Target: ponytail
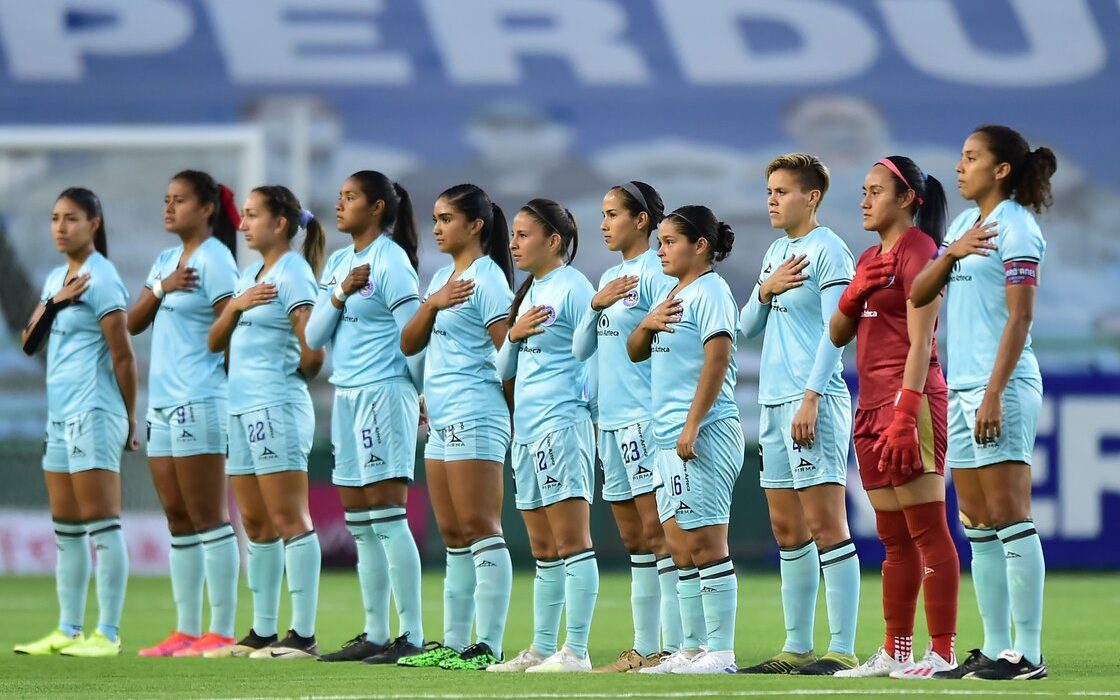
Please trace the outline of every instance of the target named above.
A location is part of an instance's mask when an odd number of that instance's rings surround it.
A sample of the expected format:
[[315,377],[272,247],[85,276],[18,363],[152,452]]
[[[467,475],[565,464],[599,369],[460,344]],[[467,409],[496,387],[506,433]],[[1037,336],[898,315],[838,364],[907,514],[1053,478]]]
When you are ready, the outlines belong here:
[[418,270],[418,234],[411,201],[408,192],[381,172],[368,170],[362,170],[351,175],[350,179],[357,183],[370,206],[374,205],[379,200],[385,202],[380,224],[381,232],[392,230],[392,238],[405,252],[413,268]]
[[893,155],[878,161],[877,165],[885,165],[894,175],[897,183],[896,194],[901,196],[907,189],[914,190],[915,199],[909,210],[914,219],[914,225],[928,235],[938,247],[944,239],[947,223],[947,198],[942,184],[935,178],[924,173],[912,159],[904,156]]
[[500,207],[491,200],[484,190],[473,184],[466,183],[453,186],[443,191],[437,199],[442,199],[451,207],[463,213],[468,222],[481,220],[480,242],[482,251],[492,259],[504,273],[508,284],[512,289],[513,275],[513,264],[509,244],[509,228],[504,214]]
[[79,206],[86,214],[90,220],[97,218],[99,222],[93,233],[93,244],[96,251],[107,258],[108,254],[106,228],[102,205],[97,195],[87,188],[79,187],[70,187],[61,192],[55,200],[67,199]]
[[973,131],[986,137],[989,151],[993,154],[997,163],[1008,163],[1012,169],[1005,185],[1005,194],[1014,201],[1038,213],[1053,204],[1050,180],[1058,168],[1056,157],[1051,149],[1042,146],[1031,151],[1027,141],[1019,132],[1007,126],[986,124],[978,127]]
[[326,242],[324,229],[317,219],[312,216],[305,226],[305,238],[303,244],[302,254],[317,278],[320,274],[325,256]]
[[235,259],[237,251],[237,232],[241,224],[233,192],[228,186],[216,182],[212,176],[206,172],[188,169],[176,173],[170,180],[175,181],[182,181],[189,184],[203,206],[208,204],[214,207],[208,222],[212,230],[212,235],[229,248]]
[[727,223],[719,220],[708,207],[700,205],[689,205],[678,208],[664,218],[678,221],[680,232],[694,243],[703,238],[707,240],[712,253],[712,262],[721,262],[728,257],[733,247],[735,239],[735,233]]
[[[565,263],[570,264],[575,258],[578,251],[578,230],[575,219],[569,210],[552,200],[544,198],[538,198],[530,201],[519,210],[542,225],[549,232],[559,235],[563,245],[562,255],[565,259]],[[529,275],[517,290],[507,319],[511,325],[515,322],[520,306],[534,279]]]

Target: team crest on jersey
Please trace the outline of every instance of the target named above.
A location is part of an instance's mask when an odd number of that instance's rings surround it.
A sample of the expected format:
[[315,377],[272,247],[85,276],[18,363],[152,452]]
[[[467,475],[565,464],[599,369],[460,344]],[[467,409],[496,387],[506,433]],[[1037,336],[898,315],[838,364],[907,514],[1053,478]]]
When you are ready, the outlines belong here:
[[361,288],[358,292],[361,298],[369,298],[375,293],[375,288],[372,280],[368,280],[365,286]]
[[623,305],[628,308],[631,308],[637,305],[639,301],[639,293],[638,288],[634,288],[627,293],[623,298]]
[[554,307],[545,305],[543,309],[547,315],[541,323],[541,325],[547,327],[553,325],[557,318],[557,313]]

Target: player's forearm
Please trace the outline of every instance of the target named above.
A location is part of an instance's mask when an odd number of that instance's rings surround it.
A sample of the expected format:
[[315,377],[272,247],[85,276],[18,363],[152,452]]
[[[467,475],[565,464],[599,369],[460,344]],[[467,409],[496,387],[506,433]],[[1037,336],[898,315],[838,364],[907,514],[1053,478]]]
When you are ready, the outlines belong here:
[[504,381],[512,380],[516,374],[518,363],[518,358],[520,347],[520,342],[511,340],[507,337],[506,341],[502,345],[497,354],[496,363],[496,367],[500,378]]
[[705,358],[694,396],[687,415],[686,424],[694,426],[699,426],[715,404],[721,390],[731,359],[731,348],[730,339],[717,338],[709,341],[708,345],[713,347],[705,347]]
[[307,323],[306,330],[307,341],[309,346],[316,349],[325,347],[333,335],[342,314],[342,307],[334,304],[337,300],[333,295],[333,290],[328,289],[320,292]]
[[573,334],[573,355],[581,361],[587,361],[597,349],[597,326],[602,312],[594,309],[589,305],[579,323],[576,327]]
[[45,344],[55,315],[57,311],[53,304],[39,305],[21,334],[21,343],[23,351],[30,356],[39,352]]
[[829,323],[829,336],[832,343],[835,347],[842,348],[848,345],[855,338],[858,327],[858,320],[848,316],[838,310],[833,315]]
[[222,313],[215,321],[208,334],[208,347],[211,352],[217,352],[226,350],[241,314],[241,312],[234,309],[233,304],[228,304]]
[[134,355],[129,345],[128,351],[115,353],[112,359],[114,372],[125,407],[127,415],[130,419],[135,417],[135,404],[137,385],[137,370]]
[[152,324],[161,304],[161,300],[156,298],[149,288],[145,287],[141,292],[136,304],[127,312],[127,327],[129,334],[134,336],[143,332]]
[[987,388],[987,393],[995,393],[1000,396],[1006,387],[1022,353],[1030,328],[1031,322],[1030,318],[1017,317],[1013,315],[1005,326],[1000,341],[995,362]]
[[420,304],[416,312],[401,331],[401,350],[407,356],[412,356],[424,349],[428,345],[435,322],[437,311],[431,304],[425,302]]
[[638,325],[627,339],[627,353],[631,361],[635,363],[641,362],[650,358],[651,354],[651,346],[654,333]]
[[744,339],[750,339],[764,331],[770,310],[770,304],[760,300],[761,286],[756,284],[747,305],[741,310],[739,319],[740,333]]
[[925,267],[915,278],[912,284],[909,299],[914,306],[919,308],[925,306],[934,301],[944,288],[948,280],[956,260],[947,254],[943,254],[929,263]]

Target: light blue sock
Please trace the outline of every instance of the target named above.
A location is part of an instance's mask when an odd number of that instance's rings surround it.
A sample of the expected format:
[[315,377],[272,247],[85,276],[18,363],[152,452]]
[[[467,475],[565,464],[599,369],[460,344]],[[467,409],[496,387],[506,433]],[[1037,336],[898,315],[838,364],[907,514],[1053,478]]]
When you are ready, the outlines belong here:
[[810,540],[803,545],[779,549],[781,582],[781,592],[786,633],[783,651],[797,653],[812,652],[816,605],[820,579],[820,564],[818,551],[814,541]]
[[1041,664],[1041,637],[1045,572],[1045,563],[1040,539],[1032,521],[1020,521],[998,529],[998,535],[1005,551],[1007,579],[1011,613],[1014,622],[1015,636],[1013,649],[1021,654],[1033,664]]
[[546,656],[556,653],[560,620],[565,600],[565,569],[563,560],[537,560],[534,584],[533,607],[534,631],[532,646],[538,652]]
[[89,522],[88,529],[97,554],[96,564],[97,594],[99,610],[98,630],[112,641],[117,641],[128,576],[128,552],[118,516]]
[[700,589],[699,571],[694,567],[678,568],[678,595],[683,632],[682,649],[696,649],[707,645],[707,634],[704,607]]
[[971,570],[978,606],[984,630],[984,640],[981,652],[990,659],[995,659],[1002,651],[1011,647],[1011,618],[1006,561],[1004,547],[994,528],[978,528],[964,527],[965,533],[969,540],[972,555]]
[[204,573],[204,561],[200,536],[196,533],[171,535],[169,557],[172,590],[177,612],[177,631],[197,638],[202,632],[202,612]]
[[383,546],[388,564],[388,571],[400,627],[399,635],[408,635],[410,643],[421,646],[425,643],[422,617],[421,594],[421,575],[419,554],[415,541],[407,523],[405,506],[388,506],[371,509],[374,531]]
[[86,524],[54,520],[57,550],[56,571],[56,588],[59,605],[59,628],[69,636],[80,634],[83,628],[86,599],[91,571],[91,558]]
[[247,575],[248,583],[253,599],[253,630],[258,636],[267,637],[278,633],[277,627],[281,587],[284,575],[284,549],[282,539],[263,542],[249,541]]
[[630,553],[631,577],[631,603],[634,628],[634,641],[633,648],[644,657],[660,649],[660,587],[656,556],[653,552]]
[[320,541],[314,529],[289,539],[284,546],[284,553],[287,581],[292,603],[292,629],[301,637],[314,637],[321,566],[321,554]]
[[444,639],[443,644],[457,651],[461,651],[469,645],[475,610],[474,594],[476,589],[475,568],[470,547],[447,549],[443,599]]
[[476,582],[474,597],[476,612],[476,632],[478,641],[487,644],[498,658],[503,658],[503,640],[511,594],[513,576],[512,565],[507,544],[502,535],[492,535],[475,541],[471,546]]
[[705,616],[708,650],[714,652],[733,651],[737,606],[737,579],[732,561],[728,557],[699,568],[701,597]]
[[227,637],[234,636],[237,601],[237,590],[240,562],[237,538],[231,524],[226,523],[198,534],[202,547],[206,583],[210,605],[210,632]]
[[854,543],[849,539],[832,546],[820,552],[820,564],[824,579],[830,634],[829,651],[850,655],[854,654],[854,645],[858,615],[860,584],[859,562]]
[[564,570],[565,576],[564,597],[566,617],[566,632],[565,645],[581,657],[586,657],[589,633],[599,589],[599,574],[594,549],[587,549],[564,558]]
[[372,526],[373,516],[370,509],[347,509],[345,513],[346,527],[354,538],[357,550],[357,572],[365,613],[365,621],[364,632],[370,642],[377,644],[387,644],[389,640],[389,621],[390,587],[388,572],[388,563],[384,549]]
[[678,651],[681,647],[683,635],[679,602],[677,591],[677,568],[669,555],[665,555],[657,560],[657,566],[660,594],[660,615],[662,642],[662,650],[672,653]]

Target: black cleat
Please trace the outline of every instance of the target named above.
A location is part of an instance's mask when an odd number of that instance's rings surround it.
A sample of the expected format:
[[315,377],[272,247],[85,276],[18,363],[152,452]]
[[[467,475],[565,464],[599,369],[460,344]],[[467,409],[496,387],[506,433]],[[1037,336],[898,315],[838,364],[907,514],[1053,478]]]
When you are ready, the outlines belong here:
[[386,649],[387,645],[374,643],[367,640],[365,632],[346,642],[340,650],[320,656],[319,661],[330,662],[360,661],[380,653]]
[[945,680],[957,680],[968,677],[973,673],[990,667],[994,665],[995,661],[985,656],[980,649],[972,649],[964,662],[952,669],[936,672],[932,676],[933,679]]
[[1049,671],[1041,658],[1038,665],[1029,662],[1021,653],[1011,650],[1006,650],[999,655],[993,664],[987,667],[970,673],[965,678],[985,680],[1039,680],[1047,677]]
[[848,655],[830,651],[810,664],[790,671],[789,675],[802,675],[831,676],[839,671],[855,668],[858,664],[858,659],[853,655]]
[[396,664],[398,660],[426,652],[438,646],[438,642],[431,642],[422,647],[408,642],[409,634],[405,633],[394,640],[380,652],[363,659],[363,663],[372,664]]
[[755,665],[738,669],[737,673],[744,674],[789,674],[798,669],[809,665],[817,661],[815,654],[811,651],[803,653],[788,652],[784,651]]

